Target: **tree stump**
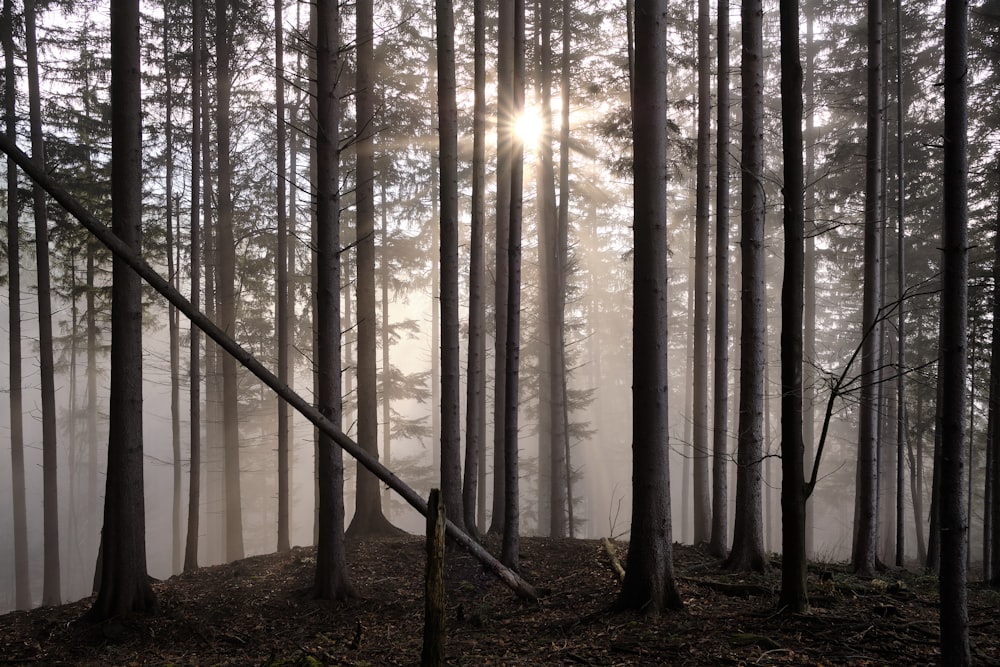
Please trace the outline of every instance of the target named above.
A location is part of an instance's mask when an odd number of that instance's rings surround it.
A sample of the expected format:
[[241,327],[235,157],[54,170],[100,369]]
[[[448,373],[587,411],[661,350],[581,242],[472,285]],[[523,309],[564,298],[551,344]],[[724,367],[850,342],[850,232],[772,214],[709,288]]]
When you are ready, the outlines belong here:
[[421,663],[422,667],[437,667],[445,664],[444,646],[445,640],[445,596],[444,573],[445,551],[445,508],[439,489],[432,489],[428,501],[426,546],[427,550],[427,562],[425,582],[425,615],[424,636]]

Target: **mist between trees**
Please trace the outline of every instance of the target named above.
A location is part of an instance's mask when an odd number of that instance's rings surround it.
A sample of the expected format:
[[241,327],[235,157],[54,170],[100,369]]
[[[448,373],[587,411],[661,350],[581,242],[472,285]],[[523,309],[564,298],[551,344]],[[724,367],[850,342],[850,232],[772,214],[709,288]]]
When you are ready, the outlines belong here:
[[[524,121],[509,132],[518,64],[495,57],[507,29],[491,7],[482,24],[482,83],[475,79],[473,12],[460,3],[454,15],[455,201],[438,188],[445,152],[438,136],[441,75],[431,7],[402,2],[376,5],[370,40],[354,6],[341,8],[335,184],[343,429],[422,494],[442,483],[442,446],[458,423],[465,443],[470,401],[474,402],[478,492],[462,515],[466,529],[503,531],[504,457],[503,345],[509,324],[506,219],[510,217],[509,148],[524,143],[516,442],[520,533],[581,537],[629,537],[632,496],[633,283],[633,166],[628,38],[624,7],[542,2],[525,17]],[[918,567],[935,558],[931,520],[940,314],[943,91],[939,85],[942,37],[936,8],[908,7],[884,20],[883,73],[881,198],[866,202],[866,36],[861,5],[841,9],[803,6],[805,242],[804,438],[810,454],[818,441],[828,397],[836,392],[807,526],[810,559],[849,560],[855,525],[859,424],[870,419],[875,456],[878,560]],[[281,3],[281,58],[276,58],[273,7],[245,5],[218,31],[216,5],[203,6],[206,28],[192,30],[192,4],[144,6],[142,37],[143,256],[267,367],[285,366],[284,382],[311,399],[317,346],[313,296],[317,242],[310,147],[316,136],[314,40],[308,4]],[[719,460],[731,490],[739,469],[759,465],[760,540],[765,551],[781,551],[780,358],[783,205],[777,7],[765,2],[762,28],[760,141],[762,343],[758,458],[737,463],[742,338],[740,205],[728,214],[728,323],[719,331],[717,191],[697,173],[728,163],[735,198],[745,184],[740,171],[747,85],[736,75],[744,40],[732,31],[732,144],[699,149],[699,137],[716,136],[717,123],[699,132],[699,111],[717,116],[718,66],[698,44],[692,6],[667,6],[666,211],[670,503],[674,540],[706,542],[711,538],[711,469]],[[41,341],[30,180],[18,176],[19,290],[3,302],[3,323],[16,319],[21,333],[2,361],[22,357],[23,470],[30,605],[43,601],[43,523],[43,450],[55,451],[57,496],[59,600],[91,594],[100,535],[108,442],[111,257],[53,203],[47,209],[56,439],[43,447]],[[197,561],[201,566],[315,540],[314,432],[305,419],[281,410],[273,394],[244,370],[227,370],[215,346],[197,341],[202,456]],[[41,115],[47,171],[101,220],[111,220],[111,107],[108,86],[110,32],[102,13],[58,4],[27,8],[6,3],[6,81],[18,92],[8,133],[29,147],[29,45],[24,41],[27,11],[36,12]],[[990,573],[993,492],[984,483],[998,458],[988,438],[995,285],[992,248],[997,218],[998,4],[977,4],[970,24],[968,367],[966,501],[972,571]],[[143,413],[147,559],[150,575],[163,578],[183,568],[192,429],[190,330],[151,290],[143,293]],[[344,498],[347,522],[358,513],[360,533],[394,527],[421,533],[424,521],[409,506],[347,465]],[[876,362],[868,372],[848,365],[864,337],[865,222],[878,220]],[[0,555],[0,611],[26,605],[15,600],[15,539]],[[729,363],[711,380],[709,343],[724,333]],[[14,536],[17,499],[5,495],[0,534]],[[729,398],[725,419],[709,418],[721,376]],[[478,391],[466,394],[469,352],[479,352]],[[728,493],[725,525],[733,527],[737,493]],[[13,426],[11,402],[0,400],[0,423]],[[0,480],[15,479],[7,456],[0,458]],[[475,89],[484,107],[477,149]],[[287,441],[287,465],[279,470],[279,431]],[[724,434],[725,456],[712,449],[713,434]],[[196,32],[204,49],[193,59]]]

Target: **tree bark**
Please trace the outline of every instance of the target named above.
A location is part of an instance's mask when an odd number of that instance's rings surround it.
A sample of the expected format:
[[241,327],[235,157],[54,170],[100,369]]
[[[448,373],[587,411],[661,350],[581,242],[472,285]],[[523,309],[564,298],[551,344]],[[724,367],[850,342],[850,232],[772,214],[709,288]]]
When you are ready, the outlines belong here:
[[906,329],[906,306],[904,298],[906,293],[905,230],[905,209],[904,136],[905,106],[903,97],[902,0],[896,0],[896,60],[897,136],[897,294],[897,328],[896,437],[896,528],[895,563],[898,568],[904,566],[905,550],[905,452],[907,448],[906,419],[906,384],[905,375]]
[[[142,295],[140,278],[120,256],[113,261],[109,442],[106,492],[100,563],[100,588],[86,618],[95,621],[156,608],[156,601],[146,569],[144,495],[143,490],[142,374]],[[141,247],[141,225],[142,167],[139,19],[138,0],[111,0],[111,24],[112,196],[112,232],[127,251],[139,255]]]
[[763,7],[760,0],[749,0],[742,5],[742,45],[743,53],[741,71],[743,94],[741,227],[742,277],[741,297],[742,321],[740,364],[740,396],[739,403],[736,508],[733,546],[725,566],[739,570],[764,570],[768,566],[763,545],[761,503],[761,491],[764,352],[766,321],[763,236],[764,237],[765,198],[763,186],[763,47],[762,33]]
[[[275,288],[277,293],[276,298],[277,367],[279,380],[288,385],[289,375],[290,330],[288,266],[289,262],[288,239],[288,201],[286,180],[288,176],[286,157],[287,136],[285,101],[284,42],[283,0],[274,0],[275,74],[275,108],[277,177],[276,184],[277,246]],[[290,492],[290,410],[286,402],[279,398],[277,402],[278,490],[278,513],[277,550],[282,553],[290,551],[291,511]]]
[[884,130],[883,119],[883,51],[882,43],[883,11],[881,0],[868,0],[868,69],[864,249],[864,288],[862,312],[862,327],[865,337],[862,344],[855,519],[852,552],[852,567],[858,573],[868,575],[873,573],[876,566],[878,508],[878,371],[880,364],[881,325],[878,321],[882,278],[882,186]]
[[692,333],[694,337],[692,426],[693,430],[693,537],[695,545],[709,542],[711,535],[711,506],[708,401],[708,341],[709,319],[708,294],[710,205],[711,187],[710,179],[711,83],[711,51],[710,4],[708,0],[698,0],[697,31],[698,57],[698,117],[696,170],[694,312]]
[[[994,283],[993,302],[993,318],[994,328],[992,340],[990,377],[989,414],[987,443],[990,453],[990,465],[987,478],[992,490],[987,496],[989,501],[988,514],[991,518],[990,531],[985,531],[989,536],[990,585],[995,588],[1000,587],[1000,233],[994,233],[994,251],[993,274]],[[997,187],[997,224],[996,229],[1000,230],[1000,187]],[[998,181],[1000,181],[1000,158],[997,164]]]
[[729,294],[730,174],[729,158],[730,142],[729,15],[730,7],[727,0],[720,0],[718,8],[718,70],[717,103],[718,107],[716,208],[717,228],[716,240],[715,327],[713,381],[714,386],[713,409],[713,451],[712,532],[708,551],[716,557],[726,556],[728,544],[728,424]]
[[437,47],[440,192],[440,217],[441,393],[440,407],[441,421],[441,486],[447,514],[459,527],[463,526],[460,402],[460,379],[458,269],[458,117],[456,97],[454,40],[454,21],[452,0],[435,0]]
[[799,0],[783,0],[780,4],[782,131],[784,173],[783,190],[785,250],[782,295],[781,356],[781,447],[782,587],[778,605],[793,613],[805,611],[809,606],[807,597],[806,510],[807,496],[803,470],[804,460],[802,395],[804,276],[804,178],[802,122],[802,71],[799,50]]
[[939,577],[940,595],[941,656],[943,665],[970,665],[971,660],[968,630],[967,589],[967,533],[969,528],[963,506],[963,483],[967,352],[968,282],[968,128],[967,107],[969,71],[967,65],[968,39],[968,4],[962,0],[946,0],[944,38],[944,133],[943,188],[944,196],[942,303],[940,342],[943,389],[941,409],[942,429],[940,487],[941,564]]
[[[501,562],[514,571],[519,570],[519,463],[518,459],[519,419],[519,383],[521,276],[524,146],[523,139],[511,132],[509,233],[507,250],[508,264],[508,278],[506,300],[506,320],[504,426],[504,474],[505,478],[504,523],[502,542]],[[501,4],[512,4],[513,26],[511,46],[513,53],[511,111],[512,119],[518,119],[524,114],[525,72],[525,0],[501,0]]]
[[[24,468],[23,411],[21,333],[19,212],[17,168],[14,160],[8,156],[6,169],[7,177],[7,231],[8,341],[10,428],[14,557],[15,561],[15,604],[18,609],[28,609],[32,606],[27,539],[26,487]],[[13,17],[12,0],[4,0],[1,31],[5,58],[5,130],[12,141],[16,136],[16,72],[14,62]]]
[[[216,124],[218,172],[218,210],[217,225],[219,321],[224,330],[235,332],[238,295],[236,289],[235,269],[236,253],[234,231],[234,210],[232,198],[232,172],[230,150],[231,136],[230,100],[232,89],[231,56],[232,24],[230,0],[216,0],[216,60],[217,64],[216,97]],[[226,561],[232,561],[244,557],[241,501],[238,404],[239,392],[236,361],[224,354],[222,360],[222,415],[224,450],[226,529]]]
[[[183,522],[180,404],[180,379],[179,374],[180,354],[179,323],[176,308],[171,305],[168,309],[168,336],[169,344],[171,437],[173,482],[172,515],[172,574],[181,573],[183,552],[182,526]],[[163,27],[163,73],[165,81],[165,192],[165,241],[168,279],[172,281],[175,287],[179,286],[178,268],[181,261],[174,261],[175,244],[174,225],[174,173],[173,94],[170,40],[170,10],[165,1]]]
[[[59,605],[61,598],[59,543],[59,532],[56,417],[55,412],[54,365],[52,348],[51,295],[48,246],[48,225],[44,189],[34,186],[33,197],[38,291],[37,295],[39,338],[39,362],[42,408],[42,442],[44,567],[42,605]],[[34,0],[27,0],[24,7],[29,96],[29,115],[33,159],[44,170],[45,160],[39,84],[38,53],[36,34],[36,16],[38,7]]]
[[494,310],[496,323],[494,365],[494,477],[490,533],[503,534],[505,525],[506,475],[504,423],[506,392],[505,386],[507,361],[506,354],[509,268],[508,247],[510,230],[511,176],[513,129],[512,101],[513,95],[513,6],[511,0],[503,0],[498,3],[497,114],[497,180],[495,242],[496,248]]
[[485,22],[486,0],[474,0],[474,96],[471,222],[470,243],[468,344],[465,465],[462,493],[464,522],[468,533],[475,535],[477,530],[477,495],[486,491],[479,487],[480,450],[486,446],[480,437],[485,420],[483,398],[485,394],[484,351],[484,308],[483,295],[485,272],[485,185],[486,93]]
[[[335,0],[319,0],[316,5],[317,29],[315,42],[317,103],[315,151],[316,169],[315,191],[317,236],[315,240],[315,326],[318,332],[316,353],[317,403],[321,414],[339,430],[342,412],[340,347],[341,341],[340,300],[339,164],[339,92],[338,88],[339,60],[339,7]],[[355,596],[348,572],[344,539],[343,468],[342,453],[328,433],[320,432],[317,454],[319,500],[318,517],[318,536],[315,593],[320,599],[339,600]]]
[[633,302],[633,494],[630,542],[624,582],[616,604],[619,608],[665,610],[683,607],[673,576],[670,494],[668,425],[666,199],[666,84],[667,62],[666,48],[667,0],[639,0],[635,6],[635,73],[633,107],[634,241]]
[[[202,139],[201,132],[201,65],[204,24],[202,0],[192,0],[192,25],[191,106],[192,129],[191,134],[191,202],[190,219],[191,301],[193,308],[198,309],[200,301],[201,266],[200,181],[202,177],[200,156]],[[200,512],[201,458],[201,351],[200,330],[192,324],[189,328],[190,346],[190,397],[190,461],[187,530],[183,570],[187,573],[198,568]]]
[[[375,273],[375,209],[374,190],[375,174],[374,151],[375,114],[374,101],[375,65],[374,53],[373,0],[359,0],[356,6],[357,79],[355,92],[356,120],[357,182],[355,191],[357,223],[357,311],[358,441],[369,453],[378,458],[378,420]],[[396,531],[383,514],[378,479],[358,463],[356,482],[356,504],[355,515],[348,530],[349,535],[389,534]]]

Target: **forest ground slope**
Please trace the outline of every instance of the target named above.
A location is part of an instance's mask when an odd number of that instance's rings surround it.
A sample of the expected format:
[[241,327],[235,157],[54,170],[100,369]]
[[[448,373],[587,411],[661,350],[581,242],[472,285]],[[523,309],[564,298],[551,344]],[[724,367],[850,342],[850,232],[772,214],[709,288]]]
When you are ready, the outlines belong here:
[[[462,551],[449,548],[447,582],[448,607],[446,652],[451,665],[920,665],[938,663],[937,578],[891,569],[874,579],[856,579],[841,565],[816,564],[810,567],[811,612],[787,616],[776,609],[781,563],[774,559],[771,573],[749,576],[720,572],[715,561],[698,548],[676,546],[675,560],[685,611],[654,617],[610,611],[619,585],[600,541],[523,538],[521,561],[522,574],[546,593],[536,606],[526,605]],[[424,556],[422,537],[408,537],[349,543],[350,572],[362,598],[337,604],[315,601],[308,595],[316,563],[313,548],[295,548],[290,554],[258,556],[157,582],[160,612],[91,626],[77,622],[92,600],[0,616],[0,665],[419,665],[422,636]],[[971,638],[975,663],[1000,665],[1000,593],[975,584],[969,594]],[[623,563],[627,544],[615,545]]]

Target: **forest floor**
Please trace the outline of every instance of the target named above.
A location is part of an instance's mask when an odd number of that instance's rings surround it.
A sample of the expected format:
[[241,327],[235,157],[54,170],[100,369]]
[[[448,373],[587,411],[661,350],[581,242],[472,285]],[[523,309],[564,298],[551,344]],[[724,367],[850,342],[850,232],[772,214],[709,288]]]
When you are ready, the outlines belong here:
[[[939,662],[937,578],[889,568],[873,579],[855,578],[843,565],[811,564],[809,581],[812,609],[806,614],[785,615],[776,608],[780,577],[780,561],[764,575],[739,575],[719,570],[718,562],[696,547],[675,546],[675,566],[685,610],[656,616],[610,611],[619,585],[600,541],[522,538],[521,574],[546,593],[536,606],[525,604],[463,551],[449,548],[447,567],[447,662],[455,665],[924,665]],[[160,611],[89,626],[78,621],[92,600],[0,616],[0,665],[419,665],[422,640],[424,545],[420,536],[348,543],[351,576],[361,597],[341,603],[314,601],[309,592],[315,570],[315,551],[298,547],[290,553],[259,556],[174,577],[155,584]],[[969,590],[970,633],[975,663],[1000,665],[1000,593],[975,584]],[[614,545],[624,563],[626,543]]]

